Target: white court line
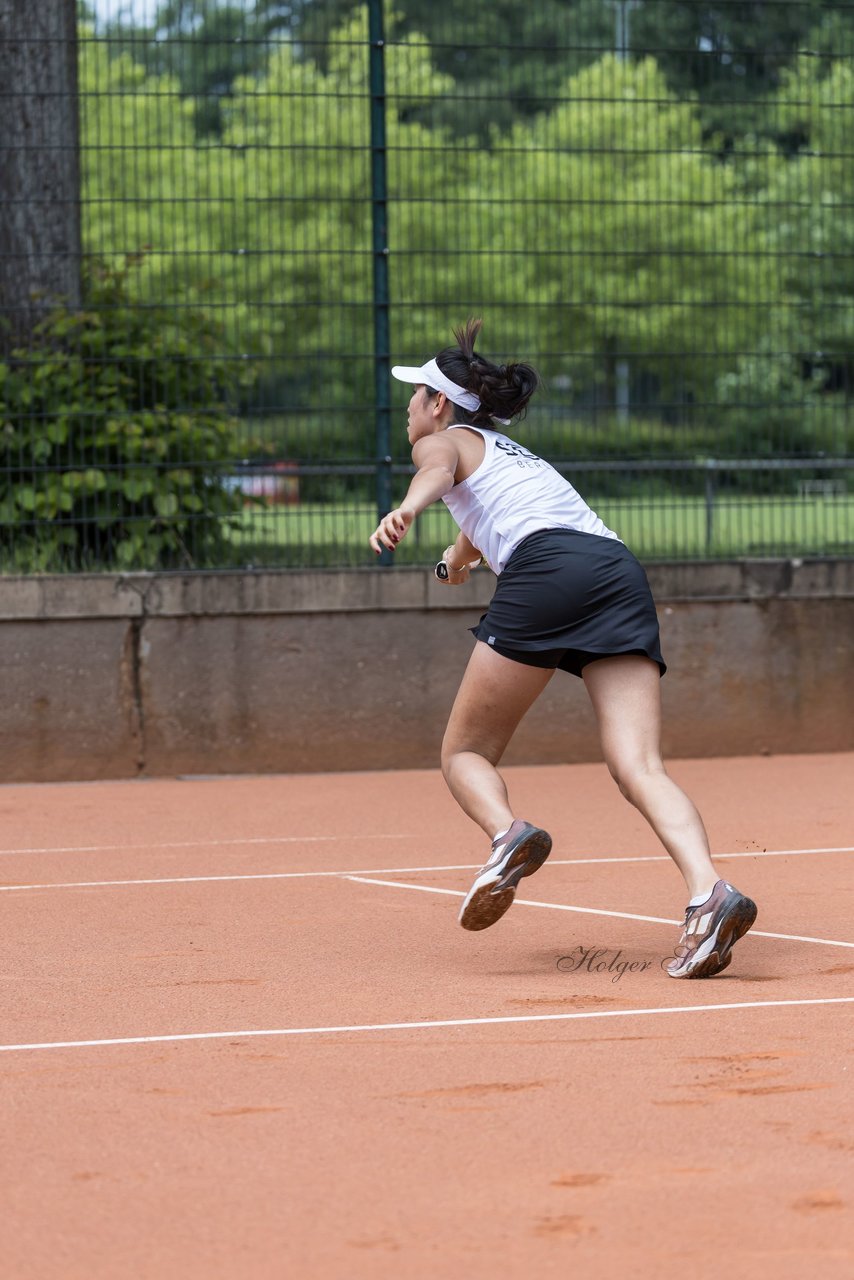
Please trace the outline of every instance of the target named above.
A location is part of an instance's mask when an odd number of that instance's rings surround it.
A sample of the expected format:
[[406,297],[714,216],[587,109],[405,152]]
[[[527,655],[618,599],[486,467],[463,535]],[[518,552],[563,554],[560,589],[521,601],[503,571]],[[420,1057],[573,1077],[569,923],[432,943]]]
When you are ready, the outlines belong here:
[[[37,854],[108,852],[117,853],[141,849],[151,852],[166,849],[204,849],[211,847],[250,846],[324,842],[346,842],[360,840],[405,840],[419,838],[413,833],[372,833],[368,835],[320,836],[289,836],[201,840],[176,842],[117,844],[85,846],[55,846],[0,849],[0,857]],[[808,849],[759,850],[712,854],[714,858],[734,858],[788,856],[828,853],[854,853],[854,845]],[[608,862],[623,863],[670,860],[668,855],[639,855],[622,857],[570,859],[550,859],[549,865],[582,865]],[[479,868],[482,863],[422,867],[386,868],[375,869],[379,873],[467,869]],[[291,875],[335,875],[339,872],[304,872]]]
[[[516,898],[514,904],[600,916],[613,917],[638,921],[681,926],[683,921],[601,909],[594,909],[565,904],[520,899]],[[343,877],[361,883],[370,884],[457,896],[462,898],[466,896],[466,892],[405,883],[400,881],[388,881],[369,878],[353,874]],[[854,942],[824,939],[808,936],[774,933],[752,929],[751,936],[767,937],[788,940],[794,940],[839,947],[854,948]]]
[[[269,873],[238,873],[223,875],[140,878],[88,881],[0,885],[0,893],[40,889],[48,890],[93,887],[121,887],[125,886],[263,880],[279,880],[311,878],[345,878],[362,875],[405,874],[480,869],[481,863],[363,869],[351,871],[334,870]],[[604,865],[633,862],[671,861],[668,855],[641,855],[643,856],[570,859],[549,859],[548,866]],[[854,847],[835,847],[829,848],[752,852],[738,852],[713,855],[715,859],[728,859],[854,852]],[[311,840],[337,840],[339,837],[306,837]],[[127,848],[157,848],[170,846],[127,846]],[[410,838],[397,835],[389,838],[399,839]],[[68,852],[85,851],[68,849]]]
[[[0,892],[86,888],[91,887],[116,887],[171,884],[269,880],[318,877],[325,877],[451,896],[465,897],[464,891],[371,878],[371,873],[323,872],[269,873],[238,875],[59,883],[54,884],[0,885]],[[578,913],[627,919],[644,922],[680,925],[681,920],[608,910],[520,899],[516,898],[517,904]],[[853,948],[851,942],[769,932],[753,929],[751,935]],[[458,867],[394,868],[387,873],[473,869],[467,865]],[[606,863],[617,859],[585,860]],[[551,862],[548,865],[571,865],[571,863]]]
[[852,997],[792,999],[634,1009],[582,1011],[557,1014],[516,1015],[371,1024],[207,1032],[55,1042],[43,1042],[0,1045],[0,1052],[31,1051],[54,1049],[96,1047],[247,1038],[357,1033],[365,1032],[565,1021],[615,1017],[630,1017],[743,1009],[837,1004],[854,1002]]

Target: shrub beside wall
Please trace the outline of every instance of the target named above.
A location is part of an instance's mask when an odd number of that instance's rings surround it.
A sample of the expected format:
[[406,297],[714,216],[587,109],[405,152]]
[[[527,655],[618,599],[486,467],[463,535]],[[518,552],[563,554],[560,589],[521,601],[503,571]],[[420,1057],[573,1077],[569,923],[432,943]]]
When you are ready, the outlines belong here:
[[84,306],[77,312],[58,306],[34,331],[31,343],[0,362],[0,570],[16,572],[75,570],[90,568],[145,569],[215,564],[230,520],[243,505],[226,481],[241,450],[231,409],[238,382],[237,363],[222,358],[222,335],[204,314],[183,308],[131,305],[126,286],[131,263],[121,270],[96,269],[86,281]]

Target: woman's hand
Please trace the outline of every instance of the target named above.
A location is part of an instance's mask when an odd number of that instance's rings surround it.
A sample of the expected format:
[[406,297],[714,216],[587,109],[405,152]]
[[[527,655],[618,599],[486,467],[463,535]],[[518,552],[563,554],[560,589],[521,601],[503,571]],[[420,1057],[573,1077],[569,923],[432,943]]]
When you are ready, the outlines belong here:
[[415,513],[407,508],[400,507],[391,511],[381,520],[374,533],[370,536],[369,543],[376,554],[380,554],[383,548],[393,551],[406,534],[413,523]]
[[[444,552],[439,566],[437,566],[436,576],[439,581],[448,585],[460,585],[469,579],[471,569],[475,568],[480,564],[482,559],[476,549],[467,544],[476,555],[475,559],[463,564],[458,568],[453,567],[455,562],[459,559],[458,549],[456,544],[449,546]],[[444,565],[444,574],[438,571]]]

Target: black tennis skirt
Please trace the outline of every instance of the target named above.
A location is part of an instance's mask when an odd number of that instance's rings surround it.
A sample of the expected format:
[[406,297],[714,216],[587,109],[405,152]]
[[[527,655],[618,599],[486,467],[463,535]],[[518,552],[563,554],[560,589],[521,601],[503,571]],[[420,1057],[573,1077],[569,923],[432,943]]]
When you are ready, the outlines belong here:
[[472,633],[504,656],[528,665],[562,669],[579,676],[586,664],[599,658],[621,654],[639,654],[657,662],[662,676],[667,669],[661,654],[657,613],[644,569],[621,541],[572,530],[552,529],[529,535],[514,551],[499,578],[488,610]]

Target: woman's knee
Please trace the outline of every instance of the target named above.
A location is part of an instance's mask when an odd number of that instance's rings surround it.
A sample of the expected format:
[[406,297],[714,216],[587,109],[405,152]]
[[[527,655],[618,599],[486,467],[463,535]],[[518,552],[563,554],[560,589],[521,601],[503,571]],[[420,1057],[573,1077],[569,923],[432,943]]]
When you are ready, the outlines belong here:
[[653,757],[612,757],[607,761],[609,770],[621,793],[630,803],[637,804],[650,782],[656,780],[665,774],[664,764],[659,756]]
[[495,767],[500,760],[502,753],[502,746],[482,740],[462,740],[456,735],[452,736],[446,733],[442,743],[440,758],[441,769],[446,782],[457,761],[463,756],[478,756]]
[[440,763],[441,771],[446,782],[449,780],[449,776],[457,753],[453,748],[446,744],[446,740],[443,740],[440,756]]
[[441,771],[446,782],[448,782],[457,761],[472,749],[468,744],[457,735],[446,731],[441,745],[440,760]]

